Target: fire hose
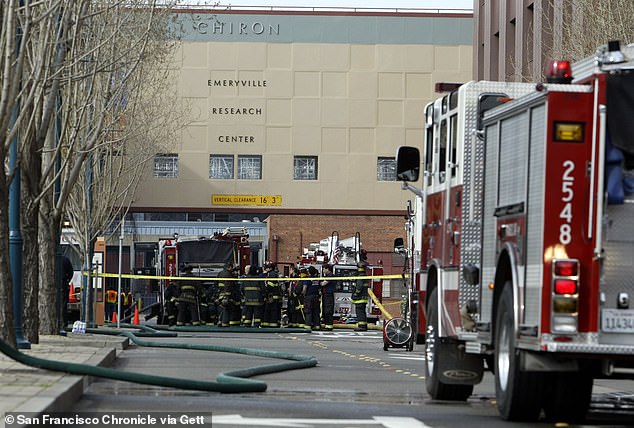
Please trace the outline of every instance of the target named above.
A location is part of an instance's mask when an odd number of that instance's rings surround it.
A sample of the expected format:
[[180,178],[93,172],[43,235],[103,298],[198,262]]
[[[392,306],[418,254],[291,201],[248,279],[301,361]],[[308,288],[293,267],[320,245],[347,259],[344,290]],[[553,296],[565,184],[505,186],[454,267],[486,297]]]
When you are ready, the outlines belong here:
[[388,321],[394,318],[385,308],[371,289],[368,289],[368,293],[374,303],[379,309],[383,315]]
[[[28,366],[77,375],[84,375],[117,380],[182,389],[208,391],[227,393],[262,392],[266,390],[267,386],[265,382],[248,378],[254,376],[317,366],[317,360],[311,356],[247,348],[187,343],[177,343],[149,341],[139,338],[134,332],[109,329],[98,329],[88,328],[87,333],[125,336],[139,346],[235,353],[253,356],[291,360],[287,362],[234,370],[218,374],[215,381],[194,380],[147,374],[130,372],[109,368],[69,362],[44,359],[25,354],[17,350],[4,341],[0,340],[0,351],[12,359]],[[163,332],[153,331],[143,328],[145,335],[166,336]],[[140,326],[130,326],[136,328]]]

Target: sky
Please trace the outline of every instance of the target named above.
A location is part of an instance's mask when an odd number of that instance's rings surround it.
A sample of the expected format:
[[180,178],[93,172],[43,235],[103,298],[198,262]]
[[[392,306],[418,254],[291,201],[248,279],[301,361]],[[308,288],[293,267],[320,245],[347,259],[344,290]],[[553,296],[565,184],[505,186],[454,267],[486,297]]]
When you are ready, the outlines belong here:
[[180,0],[184,4],[197,4],[202,3],[213,4],[217,1],[222,5],[247,6],[279,6],[288,7],[292,6],[311,7],[316,7],[320,8],[324,7],[363,8],[412,8],[455,9],[467,9],[471,10],[473,7],[473,0],[237,0],[229,1],[225,0],[205,1],[207,2],[192,0]]

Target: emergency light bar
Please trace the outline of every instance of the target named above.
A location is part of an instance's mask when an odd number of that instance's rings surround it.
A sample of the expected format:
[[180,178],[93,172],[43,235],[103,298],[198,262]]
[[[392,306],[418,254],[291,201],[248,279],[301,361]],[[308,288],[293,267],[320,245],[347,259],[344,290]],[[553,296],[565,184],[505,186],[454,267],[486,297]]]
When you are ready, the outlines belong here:
[[572,74],[571,65],[569,61],[563,60],[552,60],[549,64],[546,73],[546,81],[549,83],[560,83],[567,84],[572,81]]

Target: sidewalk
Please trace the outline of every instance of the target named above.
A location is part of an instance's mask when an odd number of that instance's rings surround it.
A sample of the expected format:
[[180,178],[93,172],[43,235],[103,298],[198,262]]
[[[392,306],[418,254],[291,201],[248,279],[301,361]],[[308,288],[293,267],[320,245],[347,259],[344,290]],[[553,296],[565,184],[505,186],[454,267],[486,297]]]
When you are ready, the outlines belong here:
[[[11,359],[4,354],[0,354],[0,415],[9,412],[31,412],[35,413],[65,411],[83,394],[84,389],[93,379],[89,376],[74,375],[27,366]],[[40,344],[31,344],[31,348],[20,352],[44,359],[79,363],[94,366],[107,366],[113,363],[116,357],[116,350],[127,349],[130,340],[124,337],[97,335],[78,335],[69,333],[68,336],[40,336]],[[4,427],[4,417],[0,423],[0,427]]]

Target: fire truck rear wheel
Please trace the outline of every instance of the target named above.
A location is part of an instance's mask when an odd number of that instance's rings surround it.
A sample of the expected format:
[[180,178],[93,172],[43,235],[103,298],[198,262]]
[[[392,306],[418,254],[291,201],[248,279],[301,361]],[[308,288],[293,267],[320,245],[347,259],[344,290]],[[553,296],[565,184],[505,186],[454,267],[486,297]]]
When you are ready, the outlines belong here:
[[495,381],[497,408],[500,414],[505,420],[526,421],[538,420],[541,410],[541,396],[543,380],[543,375],[538,373],[522,372],[519,368],[519,356],[515,346],[515,335],[513,293],[511,283],[507,281],[500,296],[496,318],[495,329]]
[[447,348],[441,345],[438,335],[437,317],[439,312],[437,301],[437,291],[435,288],[430,295],[427,311],[427,331],[425,345],[425,359],[426,375],[425,380],[427,392],[431,395],[432,399],[441,400],[464,401],[473,393],[473,385],[453,384],[448,384],[441,381],[441,376],[439,366],[436,362],[442,360],[446,357],[442,350]]

